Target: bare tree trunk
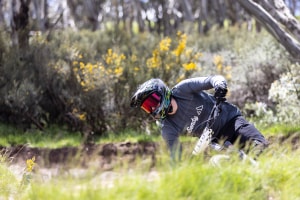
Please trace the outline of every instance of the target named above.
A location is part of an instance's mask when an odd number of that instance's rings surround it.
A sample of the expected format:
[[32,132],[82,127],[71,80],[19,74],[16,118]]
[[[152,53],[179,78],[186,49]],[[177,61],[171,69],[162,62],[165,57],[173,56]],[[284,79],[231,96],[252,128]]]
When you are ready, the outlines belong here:
[[43,6],[44,14],[44,23],[45,29],[48,29],[50,25],[49,19],[48,16],[48,5],[47,0],[44,0],[44,8]]
[[162,22],[163,24],[163,22],[160,16],[161,14],[161,12],[159,8],[159,5],[155,5],[154,10],[155,8],[155,12],[156,18],[157,19],[155,25],[155,30],[157,33],[161,33],[163,28]]
[[48,5],[46,0],[33,0],[33,4],[34,12],[36,16],[37,21],[36,22],[37,29],[43,32],[45,32],[48,27],[49,24],[48,19]]
[[227,17],[228,17],[231,23],[231,25],[235,26],[234,25],[238,22],[238,11],[237,4],[232,2],[233,1],[227,0],[226,1],[227,13]]
[[168,3],[164,1],[161,5],[162,5],[162,9],[163,15],[162,19],[163,25],[163,31],[164,35],[169,35],[173,32],[172,27],[170,23],[170,21],[171,19],[169,14],[168,13],[169,4]]
[[142,20],[142,15],[141,2],[138,0],[134,0],[135,15],[139,28],[139,32],[144,32],[145,28],[145,24],[143,18]]
[[15,45],[19,46],[20,49],[25,49],[28,47],[29,43],[29,26],[28,28],[29,22],[29,8],[30,0],[20,0],[20,4],[18,5],[16,1],[14,0],[12,2],[13,13],[12,28],[12,37],[17,40],[15,40]]
[[62,8],[62,17],[61,17],[63,21],[63,27],[70,27],[74,29],[80,28],[78,26],[79,23],[75,23],[77,22],[81,22],[82,20],[82,16],[78,16],[76,13],[76,10],[79,5],[80,7],[80,4],[76,1],[78,0],[59,0],[61,1],[60,4]]
[[193,23],[194,19],[194,18],[192,10],[192,6],[190,2],[191,1],[185,0],[181,0],[180,2],[182,9],[183,7],[184,15],[184,19],[188,21],[192,21]]
[[4,13],[3,8],[3,4],[4,4],[3,0],[0,0],[0,24],[5,24]]
[[112,5],[114,5],[114,9],[116,14],[115,18],[116,16],[115,22],[116,20],[115,26],[115,30],[119,30],[120,19],[119,18],[119,8],[118,10],[119,5],[119,1],[118,0],[114,0]]
[[[130,33],[131,35],[132,33],[132,26],[131,22],[127,23],[128,20],[126,19],[130,18],[128,19],[132,18],[132,14],[133,14],[132,12],[128,12],[126,8],[128,5],[124,3],[124,0],[119,0],[120,2],[119,8],[121,9],[121,15],[120,15],[123,26],[125,31]],[[128,4],[130,4],[129,2]]]
[[[186,28],[188,32],[193,32],[194,28],[194,23],[195,19],[193,11],[193,6],[190,0],[180,0],[182,1],[178,1],[178,5],[179,4],[181,9],[180,9],[183,14],[183,16],[178,16],[175,12],[174,15],[172,17],[173,25],[173,29],[177,30],[182,21],[184,21],[186,25]],[[174,10],[177,8],[175,7],[176,8],[171,8]]]
[[[267,31],[273,35],[286,49],[295,59],[300,59],[300,43],[293,36],[286,32],[276,20],[261,6],[252,0],[238,0],[238,1],[244,8],[246,10],[250,13],[255,16],[258,21],[265,27]],[[290,18],[286,17],[287,21]]]
[[226,9],[224,0],[215,0],[211,2],[213,8],[217,23],[218,23],[219,27],[223,27],[225,18],[225,11],[226,13],[225,9]]
[[83,3],[84,1],[85,14],[87,18],[88,22],[88,25],[91,25],[91,29],[94,31],[98,29],[98,12],[97,7],[100,5],[95,4],[95,1],[91,0],[84,0]]
[[207,0],[204,0],[200,1],[199,9],[200,7],[198,22],[198,32],[202,34],[203,33],[207,33],[209,30],[211,25],[210,24],[209,18],[208,15],[208,4]]

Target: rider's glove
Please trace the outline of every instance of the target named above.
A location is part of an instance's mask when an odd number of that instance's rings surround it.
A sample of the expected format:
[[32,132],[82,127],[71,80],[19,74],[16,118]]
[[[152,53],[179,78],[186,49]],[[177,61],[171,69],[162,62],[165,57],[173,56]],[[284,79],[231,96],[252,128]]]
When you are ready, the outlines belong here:
[[227,93],[227,89],[226,84],[221,84],[217,85],[214,87],[215,91],[214,97],[219,101],[225,101],[226,99],[225,97]]

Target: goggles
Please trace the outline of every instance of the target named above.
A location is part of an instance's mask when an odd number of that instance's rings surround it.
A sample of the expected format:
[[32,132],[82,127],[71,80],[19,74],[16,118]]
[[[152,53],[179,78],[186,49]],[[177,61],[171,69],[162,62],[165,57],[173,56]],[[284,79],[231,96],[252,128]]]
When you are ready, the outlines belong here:
[[141,107],[144,111],[150,114],[151,113],[155,110],[160,103],[161,97],[157,93],[153,93],[147,97],[142,104]]

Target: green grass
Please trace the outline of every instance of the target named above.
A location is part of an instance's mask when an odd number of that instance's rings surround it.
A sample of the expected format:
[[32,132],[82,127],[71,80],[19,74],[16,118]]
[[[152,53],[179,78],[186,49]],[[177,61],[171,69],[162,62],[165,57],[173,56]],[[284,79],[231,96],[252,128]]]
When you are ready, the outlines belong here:
[[[155,167],[150,169],[149,164],[145,164],[143,159],[138,160],[132,164],[118,166],[110,172],[106,172],[96,167],[85,168],[86,174],[70,173],[72,166],[68,168],[61,168],[61,172],[46,179],[38,167],[32,174],[32,177],[26,187],[20,188],[21,178],[25,171],[21,169],[18,173],[12,171],[3,155],[0,160],[0,199],[44,199],[71,200],[78,199],[102,199],[106,200],[116,199],[145,200],[202,199],[214,199],[218,200],[229,199],[270,199],[279,200],[300,199],[299,182],[300,172],[299,168],[300,164],[300,149],[292,150],[290,143],[278,144],[274,143],[259,157],[259,166],[253,166],[249,163],[234,159],[222,162],[221,167],[211,165],[207,158],[201,156],[191,159],[189,155],[191,150],[189,146],[184,149],[182,161],[175,165],[170,165],[167,152],[161,145],[156,154],[157,160]],[[75,145],[80,143],[80,137],[61,130],[57,127],[52,127],[47,133],[36,131],[22,133],[10,127],[1,126],[1,141],[4,141],[2,137],[6,137],[6,144],[21,142],[25,141],[35,146],[50,146],[63,141],[60,145],[68,144]],[[120,135],[108,134],[104,139],[100,139],[96,142],[130,141],[134,142],[163,140],[158,136],[150,136],[133,131],[125,131]],[[284,126],[276,126],[263,130],[275,134],[288,134],[297,133],[300,129]],[[189,138],[183,137],[183,141],[188,142]],[[113,176],[103,176],[111,172]],[[51,134],[50,130],[56,132]]]
[[[171,167],[167,162],[156,167],[155,170],[156,176],[149,178],[149,170],[142,169],[137,166],[127,169],[121,169],[114,171],[115,179],[110,182],[109,178],[105,179],[101,179],[101,174],[106,173],[102,171],[94,171],[92,168],[89,174],[84,177],[68,175],[63,175],[55,177],[48,181],[33,178],[28,187],[17,194],[9,193],[13,197],[19,197],[15,199],[45,199],[69,200],[80,199],[97,199],[109,200],[113,199],[132,200],[149,200],[198,199],[213,199],[217,200],[230,199],[235,200],[246,199],[270,199],[281,200],[300,199],[299,182],[300,171],[299,168],[300,163],[299,150],[295,151],[290,151],[288,147],[280,146],[273,146],[260,157],[258,167],[253,166],[246,162],[242,162],[234,159],[223,163],[221,168],[210,165],[209,162],[201,157],[193,159],[184,159],[175,166]],[[7,181],[5,187],[10,188],[16,187],[14,182]],[[107,184],[102,184],[104,180],[111,183]],[[38,170],[34,175],[38,177]]]
[[269,126],[261,129],[263,134],[267,136],[285,135],[288,136],[294,134],[300,134],[300,125],[281,124],[276,124],[276,125]]
[[[69,146],[79,146],[84,142],[84,138],[80,132],[70,132],[67,128],[54,125],[49,127],[42,131],[35,129],[24,131],[15,127],[8,125],[4,124],[0,124],[0,146],[4,146],[25,145],[32,147],[57,148]],[[134,143],[143,142],[162,142],[162,138],[159,134],[155,134],[149,135],[144,132],[140,132],[133,130],[128,129],[123,131],[116,134],[112,132],[106,134],[100,137],[96,135],[93,135],[95,144],[117,142],[130,142]],[[266,127],[257,127],[267,138],[271,136],[281,136],[300,135],[300,125],[290,125],[278,124]],[[197,138],[186,136],[184,135],[179,139],[183,142],[195,142]]]
[[7,200],[10,195],[18,193],[19,183],[14,175],[9,169],[7,165],[1,161],[1,157],[3,157],[0,155],[0,193],[0,198],[1,200],[4,196]]
[[15,127],[8,125],[0,124],[0,146],[4,146],[23,145],[25,144],[32,147],[43,147],[56,148],[64,146],[79,146],[82,142],[82,135],[78,132],[71,132],[67,130],[62,127],[54,126],[49,127],[43,131],[35,129],[24,131]]
[[[84,139],[80,132],[70,132],[67,128],[54,125],[49,127],[42,131],[35,129],[24,131],[15,127],[8,125],[4,124],[0,124],[0,146],[27,145],[33,147],[39,147],[56,148],[70,146],[78,146],[83,143]],[[100,137],[96,135],[93,136],[95,143],[125,142],[147,142],[152,141],[156,142],[160,142],[163,140],[159,134],[154,134],[150,135],[143,132],[142,133],[137,131],[128,129],[116,134],[112,132],[106,134]],[[278,124],[270,126],[266,127],[257,127],[266,137],[273,136],[284,136],[295,135],[300,134],[300,125],[290,125]],[[183,142],[191,142],[195,141],[195,138],[187,136],[183,136],[179,139]]]
[[156,141],[161,140],[161,136],[159,135],[150,135],[143,132],[142,133],[140,132],[128,129],[129,130],[124,130],[124,131],[117,134],[111,132],[102,137],[97,139],[96,142],[98,143],[117,142],[121,142],[119,141],[126,142],[143,142]]
[[[24,131],[9,125],[0,124],[0,146],[27,145],[33,147],[41,147],[56,148],[68,146],[77,146],[83,143],[84,139],[80,132],[72,132],[63,127],[52,125],[54,126],[49,127],[42,131],[35,129]],[[120,142],[139,142],[154,141],[161,140],[160,135],[149,135],[135,131],[131,130],[125,130],[122,132],[117,134],[113,133],[109,133],[101,137],[94,135],[94,141],[97,143]]]

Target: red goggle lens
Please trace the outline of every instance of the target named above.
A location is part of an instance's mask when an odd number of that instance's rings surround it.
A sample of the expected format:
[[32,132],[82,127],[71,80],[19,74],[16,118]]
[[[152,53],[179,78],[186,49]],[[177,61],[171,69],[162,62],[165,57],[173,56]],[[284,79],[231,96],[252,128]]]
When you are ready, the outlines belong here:
[[141,107],[144,111],[148,113],[152,113],[153,112],[153,108],[155,108],[159,105],[161,97],[156,93],[152,93],[142,104]]

